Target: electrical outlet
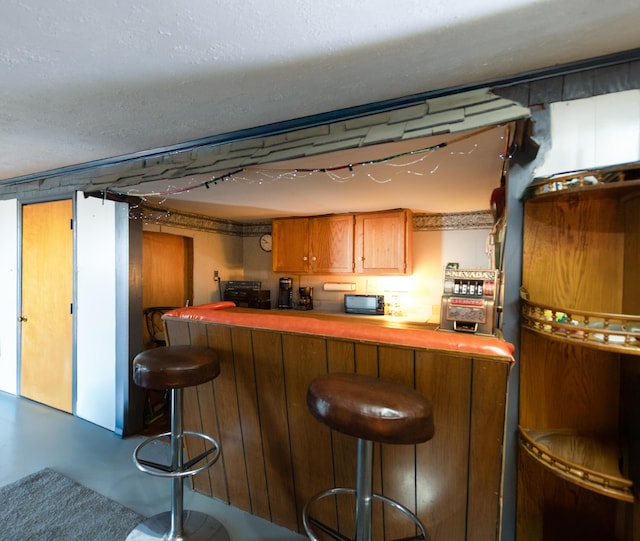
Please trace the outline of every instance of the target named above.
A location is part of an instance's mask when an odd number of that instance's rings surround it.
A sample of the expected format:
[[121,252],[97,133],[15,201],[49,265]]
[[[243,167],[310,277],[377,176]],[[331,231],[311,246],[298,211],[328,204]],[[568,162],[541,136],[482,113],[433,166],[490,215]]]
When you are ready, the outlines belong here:
[[219,272],[218,270],[214,270],[213,272],[214,276],[214,280],[219,280]]

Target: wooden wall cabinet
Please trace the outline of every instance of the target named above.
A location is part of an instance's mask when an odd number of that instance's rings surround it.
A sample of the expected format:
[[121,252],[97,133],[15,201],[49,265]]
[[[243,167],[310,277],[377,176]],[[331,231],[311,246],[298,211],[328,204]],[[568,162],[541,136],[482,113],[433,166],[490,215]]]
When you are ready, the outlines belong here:
[[272,252],[272,268],[274,272],[290,272],[301,274],[309,272],[309,218],[287,218],[285,219],[273,219],[272,224],[273,247]]
[[411,274],[412,228],[412,213],[408,210],[389,211],[360,214],[350,213],[311,217],[273,219],[272,226],[274,245],[272,259],[272,268],[274,272],[287,272],[301,274]]
[[411,260],[412,250],[412,213],[406,209],[394,211],[360,214],[356,215],[355,226],[355,272],[366,274],[410,274],[412,270]]
[[518,478],[517,541],[565,540],[569,539],[630,541],[640,539],[640,514],[638,501],[640,476],[640,315],[638,276],[640,265],[640,166],[577,173],[535,180],[526,194],[523,243],[522,334],[520,361],[519,455]]
[[290,272],[302,274],[311,273],[319,274],[342,273],[353,272],[353,256],[354,216],[350,213],[333,215],[304,218],[296,218],[274,219],[272,226],[274,243],[272,265],[274,272]]

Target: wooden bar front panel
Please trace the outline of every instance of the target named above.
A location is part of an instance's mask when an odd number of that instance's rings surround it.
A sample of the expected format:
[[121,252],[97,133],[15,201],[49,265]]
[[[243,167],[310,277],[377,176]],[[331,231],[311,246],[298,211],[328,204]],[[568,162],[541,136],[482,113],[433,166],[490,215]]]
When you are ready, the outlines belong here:
[[[510,364],[507,359],[476,357],[457,351],[430,350],[379,343],[367,343],[324,336],[264,330],[199,321],[168,319],[166,323],[170,344],[204,343],[220,351],[221,373],[212,383],[185,390],[184,429],[203,430],[220,440],[223,456],[211,469],[194,477],[194,489],[295,531],[302,531],[301,516],[303,506],[314,493],[336,486],[355,486],[356,439],[329,430],[311,416],[306,405],[306,388],[316,375],[328,372],[355,372],[377,376],[415,387],[433,402],[436,433],[431,441],[414,446],[374,445],[374,490],[396,500],[417,513],[433,539],[455,541],[499,539],[506,390]],[[383,540],[382,533],[396,538],[413,534],[413,526],[376,502],[374,509],[376,540]],[[320,519],[349,533],[353,526],[353,510],[345,507],[348,497],[337,506],[328,503],[317,513]]]

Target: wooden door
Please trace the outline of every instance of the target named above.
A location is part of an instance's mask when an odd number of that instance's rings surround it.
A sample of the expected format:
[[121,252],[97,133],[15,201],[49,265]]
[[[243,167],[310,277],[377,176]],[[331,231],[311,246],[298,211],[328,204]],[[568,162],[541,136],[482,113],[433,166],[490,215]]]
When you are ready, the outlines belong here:
[[52,407],[71,413],[73,397],[73,380],[72,337],[73,263],[72,205],[71,199],[52,202],[24,205],[22,211],[21,361],[20,368],[20,395]]
[[193,238],[159,232],[144,231],[143,236],[143,307],[180,307],[189,304],[193,304]]
[[340,214],[310,218],[310,225],[309,229],[311,261],[310,262],[311,272],[319,274],[340,273],[354,273],[354,216],[349,214]]

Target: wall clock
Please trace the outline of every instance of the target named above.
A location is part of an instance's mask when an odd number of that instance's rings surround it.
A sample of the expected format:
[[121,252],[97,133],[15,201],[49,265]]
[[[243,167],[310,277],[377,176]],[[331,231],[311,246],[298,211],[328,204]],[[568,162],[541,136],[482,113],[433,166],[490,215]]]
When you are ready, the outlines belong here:
[[263,250],[267,252],[271,252],[272,250],[273,242],[272,235],[270,234],[263,234],[260,238],[260,246]]

